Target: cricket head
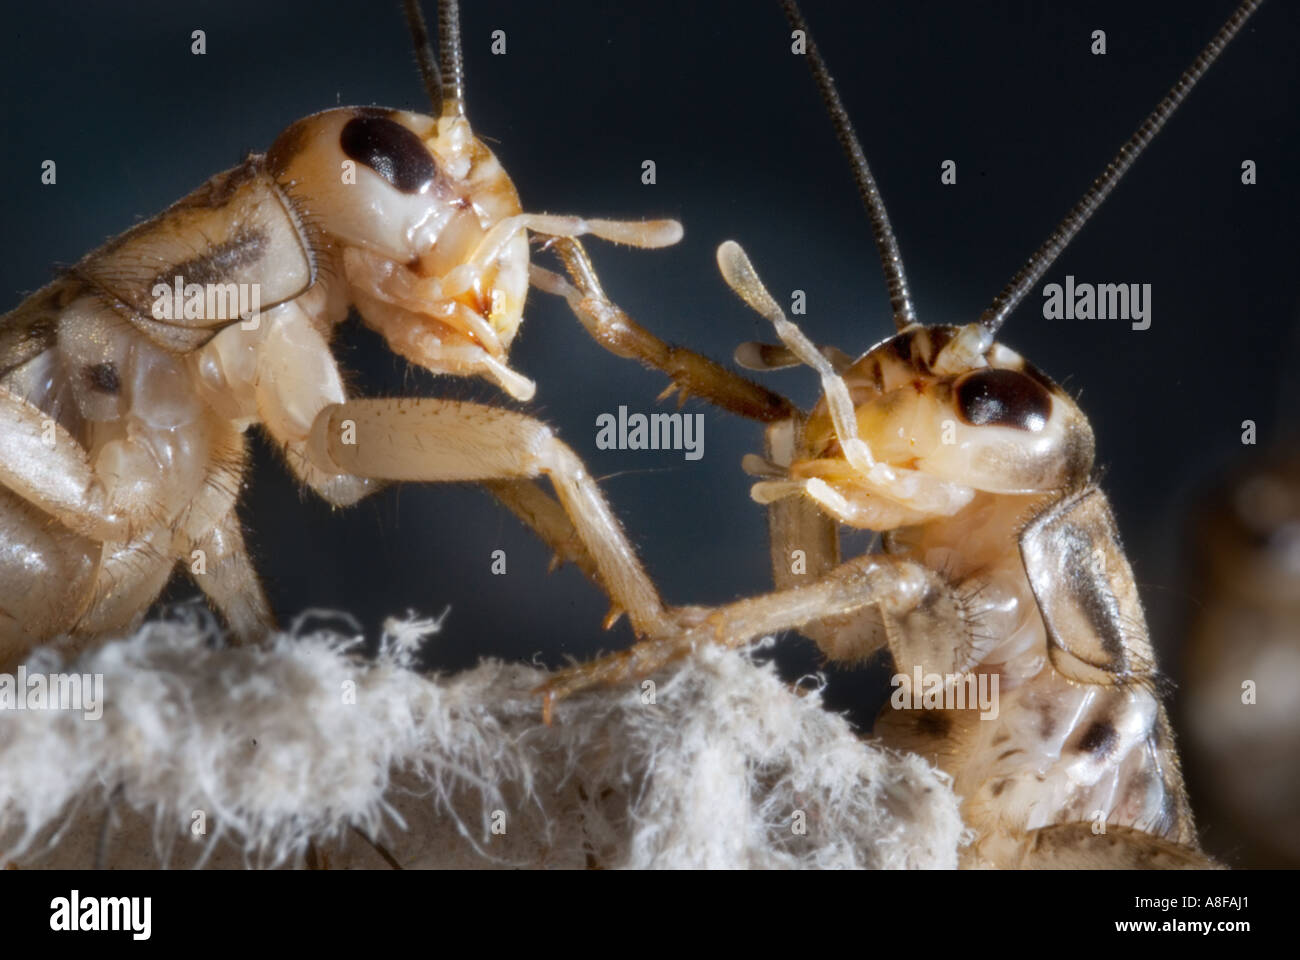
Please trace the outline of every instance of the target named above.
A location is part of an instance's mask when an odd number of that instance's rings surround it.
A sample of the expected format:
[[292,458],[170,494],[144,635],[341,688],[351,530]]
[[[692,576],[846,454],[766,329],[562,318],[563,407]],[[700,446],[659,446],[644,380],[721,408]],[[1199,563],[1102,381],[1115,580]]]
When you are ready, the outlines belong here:
[[334,290],[341,275],[346,289],[331,302],[355,305],[366,324],[382,334],[395,352],[435,373],[486,376],[519,401],[531,399],[535,383],[509,367],[507,353],[521,325],[530,280],[529,229],[546,236],[575,237],[586,233],[642,247],[670,246],[682,236],[676,221],[626,222],[524,214],[515,187],[493,153],[474,134],[466,116],[458,5],[454,0],[439,0],[440,57],[433,57],[418,0],[405,0],[405,9],[426,90],[438,116],[372,107],[336,108],[292,124],[274,143],[265,161],[317,255],[330,258],[322,273]]
[[988,328],[978,323],[961,326],[910,326],[882,342],[855,361],[840,359],[836,352],[815,347],[766,292],[740,246],[729,242],[719,249],[718,260],[725,278],[741,297],[771,321],[787,351],[820,375],[824,393],[799,433],[790,463],[783,467],[748,457],[746,467],[762,477],[751,493],[763,504],[788,496],[808,496],[843,523],[872,530],[887,530],[956,514],[979,492],[1022,495],[1076,487],[1087,478],[1093,463],[1095,441],[1088,421],[1071,397],[1017,353],[994,340]]
[[1030,494],[1082,484],[1091,468],[1095,447],[1090,426],[1072,399],[1013,351],[993,341],[997,331],[1051,267],[1259,5],[1258,0],[1244,0],[1052,232],[971,326],[919,326],[898,245],[880,190],[834,82],[797,3],[785,0],[786,19],[806,38],[805,61],[816,82],[850,166],[871,225],[898,332],[853,363],[836,351],[820,351],[788,320],[758,280],[738,244],[723,244],[718,261],[729,284],[753,307],[772,321],[786,348],[762,348],[736,357],[789,354],[819,371],[825,394],[808,423],[787,467],[751,458],[749,467],[769,478],[754,487],[755,498],[765,501],[800,493],[811,496],[845,523],[880,531],[953,514],[981,491],[993,494]]
[[521,324],[529,274],[529,251],[516,189],[491,151],[472,133],[468,120],[459,111],[439,117],[366,106],[326,110],[295,123],[278,138],[267,155],[268,168],[293,205],[309,214],[305,229],[318,232],[335,255],[348,296],[367,324],[382,334],[397,353],[434,372],[486,376],[520,399],[532,396],[533,383],[507,366],[507,351]]
[[486,376],[517,399],[530,399],[535,385],[506,364],[507,352],[521,324],[529,279],[528,237],[515,187],[492,152],[474,134],[466,115],[458,3],[440,0],[438,7],[439,55],[433,53],[419,0],[405,0],[404,8],[425,90],[436,116],[374,107],[337,108],[319,113],[293,124],[275,141],[266,158],[267,167],[299,215],[305,232],[316,235],[331,258],[327,279],[344,281],[346,298],[399,355],[436,373]]

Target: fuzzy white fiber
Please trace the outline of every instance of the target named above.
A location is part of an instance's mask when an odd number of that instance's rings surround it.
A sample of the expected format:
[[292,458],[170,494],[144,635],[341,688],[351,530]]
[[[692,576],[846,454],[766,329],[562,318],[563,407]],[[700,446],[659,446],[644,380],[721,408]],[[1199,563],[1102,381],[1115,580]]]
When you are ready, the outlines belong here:
[[636,686],[595,691],[558,704],[552,726],[542,724],[536,686],[547,674],[529,666],[490,661],[457,676],[426,675],[411,668],[415,650],[438,628],[434,621],[390,621],[378,658],[360,657],[357,637],[325,629],[280,635],[267,647],[224,648],[208,624],[165,620],[64,663],[48,649],[36,652],[27,670],[104,675],[104,707],[99,720],[68,711],[0,711],[0,863],[26,867],[278,866],[357,867],[819,867],[952,868],[965,834],[948,779],[918,757],[895,754],[858,738],[844,719],[825,710],[816,691],[795,691],[746,654],[706,650],[655,679],[654,704]]

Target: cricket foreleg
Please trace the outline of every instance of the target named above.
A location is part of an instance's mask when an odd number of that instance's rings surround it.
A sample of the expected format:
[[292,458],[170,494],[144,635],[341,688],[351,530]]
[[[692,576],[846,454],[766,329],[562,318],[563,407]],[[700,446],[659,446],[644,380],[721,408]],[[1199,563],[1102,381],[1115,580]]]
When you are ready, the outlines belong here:
[[593,339],[615,355],[637,361],[649,368],[665,373],[674,381],[660,397],[666,397],[676,390],[680,403],[692,394],[736,415],[761,422],[770,422],[787,418],[795,413],[795,407],[785,398],[745,378],[698,353],[666,342],[639,325],[605,295],[590,260],[579,241],[569,238],[555,238],[550,245],[562,259],[573,282],[569,282],[557,274],[534,265],[531,272],[532,285],[564,298]]
[[[955,609],[959,603],[951,587],[936,572],[912,560],[871,553],[843,564],[812,583],[736,602],[709,610],[693,610],[690,616],[700,622],[675,636],[643,641],[624,651],[555,673],[539,690],[546,698],[544,708],[548,713],[553,702],[590,687],[644,678],[692,652],[699,644],[712,644],[726,648],[740,647],[757,638],[815,623],[857,623],[856,614],[873,607],[889,621],[897,622],[922,608]],[[880,649],[878,634],[846,629],[837,632],[827,628],[827,642],[818,644],[830,659],[844,661],[864,660]],[[914,651],[894,647],[896,630],[889,631],[894,658],[915,656]],[[950,626],[961,627],[961,618],[954,615]]]
[[[734,358],[737,364],[746,369],[757,371],[768,371],[787,368],[801,365],[803,361],[787,346],[753,341],[741,343],[734,352]],[[853,358],[838,348],[826,344],[816,348],[830,363],[835,372],[842,375],[852,366]]]
[[[767,506],[771,564],[775,588],[783,590],[815,581],[841,564],[838,525],[810,497],[792,497],[775,500]],[[863,659],[884,646],[886,637],[880,611],[876,606],[865,606],[842,616],[817,620],[800,626],[799,632],[816,643],[832,659]],[[803,426],[802,417],[770,424],[765,431],[766,457],[761,466],[783,476],[795,457],[795,444]],[[835,655],[839,650],[860,652],[857,657]],[[752,469],[754,463],[747,457],[746,467]]]
[[621,527],[580,459],[545,424],[521,414],[488,406],[433,399],[352,400],[325,408],[316,418],[308,447],[309,456],[318,468],[328,473],[397,481],[480,482],[548,476],[617,611],[626,611],[637,634],[650,637],[664,636],[677,630],[676,618],[666,611]]

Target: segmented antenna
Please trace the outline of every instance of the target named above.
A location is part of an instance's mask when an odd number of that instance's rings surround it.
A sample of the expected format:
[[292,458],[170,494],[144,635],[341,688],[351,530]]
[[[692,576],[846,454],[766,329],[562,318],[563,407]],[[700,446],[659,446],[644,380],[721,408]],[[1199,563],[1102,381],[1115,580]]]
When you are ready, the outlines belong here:
[[791,27],[804,33],[808,65],[828,111],[838,139],[849,160],[859,193],[870,220],[873,234],[888,288],[896,328],[900,330],[916,321],[916,315],[905,273],[900,250],[881,195],[851,121],[844,107],[835,84],[814,42],[803,15],[794,0],[781,0]]
[[441,72],[429,41],[427,30],[419,0],[404,0],[403,5],[415,52],[417,63],[428,97],[435,110],[440,112],[443,108],[443,98],[441,78]]
[[1024,297],[1037,283],[1106,198],[1247,20],[1264,0],[1244,0],[1155,109],[1142,123],[1103,172],[1047,239],[981,315],[978,321],[995,333]]
[[441,63],[443,67],[442,82],[444,97],[442,104],[442,117],[461,117],[465,116],[464,73],[463,58],[460,39],[459,8],[457,0],[439,0],[439,46]]

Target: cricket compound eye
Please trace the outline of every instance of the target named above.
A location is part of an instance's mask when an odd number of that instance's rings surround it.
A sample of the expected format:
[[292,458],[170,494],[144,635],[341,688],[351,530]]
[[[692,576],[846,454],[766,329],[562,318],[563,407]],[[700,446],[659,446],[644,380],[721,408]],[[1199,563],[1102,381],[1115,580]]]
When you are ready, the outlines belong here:
[[426,192],[439,176],[439,170],[428,150],[418,136],[407,128],[385,116],[362,115],[345,123],[340,135],[340,146],[348,157],[369,167],[391,185],[404,193],[413,194]]
[[1027,375],[1014,370],[993,368],[974,371],[960,378],[954,386],[955,399],[958,413],[965,422],[974,426],[999,426],[1016,428],[1035,433],[1044,431],[1052,412],[1052,396],[1042,385]]

